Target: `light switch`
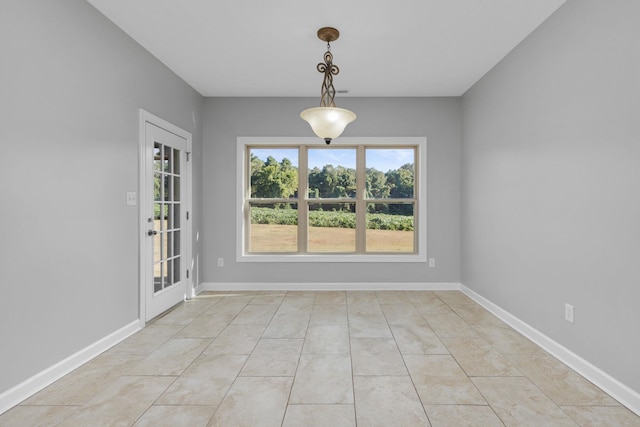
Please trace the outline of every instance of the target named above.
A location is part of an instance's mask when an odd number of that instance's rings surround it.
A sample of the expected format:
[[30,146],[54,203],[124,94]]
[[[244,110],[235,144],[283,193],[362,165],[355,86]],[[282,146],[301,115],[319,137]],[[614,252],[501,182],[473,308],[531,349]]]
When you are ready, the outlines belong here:
[[126,195],[126,202],[127,206],[136,206],[137,204],[137,193],[135,192],[127,192]]

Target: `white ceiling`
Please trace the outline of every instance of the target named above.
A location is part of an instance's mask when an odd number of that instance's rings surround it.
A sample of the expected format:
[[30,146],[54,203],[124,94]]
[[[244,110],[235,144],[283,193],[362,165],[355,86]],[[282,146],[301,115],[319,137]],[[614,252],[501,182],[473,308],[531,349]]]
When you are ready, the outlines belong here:
[[337,27],[341,34],[339,39],[331,44],[335,64],[341,68],[334,80],[336,90],[349,90],[349,96],[460,96],[467,90],[561,5],[564,0],[217,0],[86,0],[204,96],[320,96],[322,77],[315,65],[322,60],[327,45],[316,37],[317,28],[328,26]]

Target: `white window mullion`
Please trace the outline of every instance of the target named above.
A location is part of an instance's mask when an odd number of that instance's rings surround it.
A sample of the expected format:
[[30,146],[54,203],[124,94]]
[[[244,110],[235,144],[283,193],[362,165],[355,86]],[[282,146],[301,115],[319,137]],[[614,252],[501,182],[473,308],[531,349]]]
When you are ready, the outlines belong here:
[[366,170],[365,147],[361,145],[357,147],[356,166],[356,226],[356,253],[361,254],[365,253],[366,249],[366,205],[365,201],[366,197]]
[[243,219],[245,226],[243,235],[244,239],[244,245],[245,251],[249,251],[250,245],[251,216],[251,206],[250,202],[251,192],[251,169],[250,150],[248,147],[244,152],[244,173],[247,178],[243,180],[243,194],[244,199],[243,208]]
[[298,251],[302,253],[308,253],[308,226],[309,222],[308,207],[308,160],[307,147],[301,146],[299,150],[298,171],[298,235]]

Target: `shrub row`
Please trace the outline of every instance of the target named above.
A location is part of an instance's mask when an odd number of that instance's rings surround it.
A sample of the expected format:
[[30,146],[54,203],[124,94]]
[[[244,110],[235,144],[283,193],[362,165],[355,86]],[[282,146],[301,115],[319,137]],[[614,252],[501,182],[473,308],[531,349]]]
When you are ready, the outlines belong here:
[[[309,226],[322,227],[347,228],[355,228],[355,214],[350,212],[336,211],[311,211],[309,214]],[[261,208],[253,207],[251,210],[251,220],[252,224],[264,224],[293,225],[297,225],[297,210],[293,209],[283,209]],[[403,231],[413,231],[413,216],[383,214],[379,213],[368,214],[368,229],[390,230]]]
[[291,209],[258,208],[254,207],[251,210],[251,224],[267,224],[290,225],[297,225],[297,210]]

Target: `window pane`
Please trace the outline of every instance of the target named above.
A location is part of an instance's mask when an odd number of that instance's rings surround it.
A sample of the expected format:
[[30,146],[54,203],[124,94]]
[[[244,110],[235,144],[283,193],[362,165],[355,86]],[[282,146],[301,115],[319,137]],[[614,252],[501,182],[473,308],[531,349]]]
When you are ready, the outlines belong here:
[[356,233],[356,226],[355,203],[331,204],[326,203],[318,204],[309,204],[309,223],[308,242],[309,252],[328,252],[353,253],[356,249],[355,239]]
[[414,166],[415,150],[411,148],[400,149],[384,148],[366,148],[366,167],[367,179],[366,188],[367,198],[414,198]]
[[252,204],[250,208],[251,218],[251,223],[249,233],[249,252],[297,252],[297,235],[298,215],[297,204],[281,203],[274,204]]
[[298,149],[268,148],[260,149],[250,148],[251,194],[251,198],[293,198],[297,197],[298,185]]
[[308,149],[308,166],[309,198],[355,198],[356,194],[356,149],[343,149],[321,148],[319,149]]
[[367,252],[374,252],[411,253],[415,251],[414,244],[414,204],[395,204],[369,203],[367,204],[366,249]]

